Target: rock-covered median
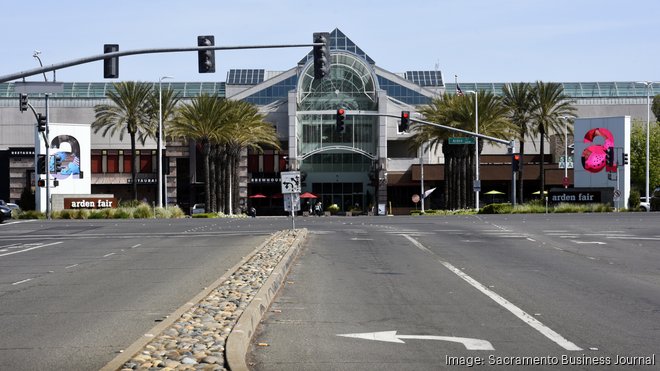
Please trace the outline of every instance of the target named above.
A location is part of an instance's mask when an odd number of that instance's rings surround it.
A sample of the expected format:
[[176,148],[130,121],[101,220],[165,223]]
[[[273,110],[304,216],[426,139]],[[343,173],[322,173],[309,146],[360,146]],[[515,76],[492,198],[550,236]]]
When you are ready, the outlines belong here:
[[181,315],[175,322],[158,334],[145,346],[120,367],[121,371],[134,370],[226,370],[225,353],[226,340],[238,319],[282,258],[291,247],[299,234],[304,233],[299,230],[287,230],[278,232],[271,237],[258,252],[243,264],[218,287],[212,290],[210,294]]

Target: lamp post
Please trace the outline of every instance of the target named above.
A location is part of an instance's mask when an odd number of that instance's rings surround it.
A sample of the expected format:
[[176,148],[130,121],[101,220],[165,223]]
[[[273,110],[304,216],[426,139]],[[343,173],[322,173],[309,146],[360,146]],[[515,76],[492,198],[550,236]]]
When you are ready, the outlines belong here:
[[564,121],[565,126],[564,137],[565,156],[564,157],[564,178],[563,182],[564,184],[564,188],[568,188],[568,135],[567,137],[568,131],[568,123],[570,118],[567,116],[563,116],[559,118],[561,119],[560,120]]
[[647,94],[647,113],[646,136],[646,157],[645,180],[645,196],[646,210],[650,211],[649,183],[650,163],[650,150],[649,146],[650,140],[650,91],[654,82],[652,81],[643,81],[641,82],[637,82],[638,84],[642,84],[646,86]]
[[162,138],[163,125],[162,120],[162,80],[174,78],[171,76],[164,76],[159,79],[159,110],[158,133],[157,143],[158,169],[158,182],[157,203],[158,207],[163,207],[163,166],[162,151],[163,147]]
[[[479,156],[479,138],[475,136],[475,183],[474,187],[475,195],[475,207],[478,211],[480,207],[479,199],[480,189],[480,182],[479,169],[480,165]],[[478,92],[470,90],[466,93],[474,94],[475,98],[475,133],[479,134],[478,104]]]

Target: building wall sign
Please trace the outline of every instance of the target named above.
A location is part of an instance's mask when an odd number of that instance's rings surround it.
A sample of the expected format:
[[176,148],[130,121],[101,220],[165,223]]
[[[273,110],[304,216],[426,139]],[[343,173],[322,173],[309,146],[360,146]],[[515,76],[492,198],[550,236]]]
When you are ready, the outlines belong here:
[[553,203],[607,203],[612,204],[613,196],[613,188],[552,188],[548,194],[548,202]]
[[64,198],[64,209],[95,209],[112,208],[116,208],[118,204],[116,198]]

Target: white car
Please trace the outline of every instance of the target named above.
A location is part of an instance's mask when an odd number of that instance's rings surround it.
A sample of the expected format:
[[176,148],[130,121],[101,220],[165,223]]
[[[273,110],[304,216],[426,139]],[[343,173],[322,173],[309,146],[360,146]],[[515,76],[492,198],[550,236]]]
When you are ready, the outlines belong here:
[[191,213],[192,215],[205,213],[205,204],[194,204],[191,210]]

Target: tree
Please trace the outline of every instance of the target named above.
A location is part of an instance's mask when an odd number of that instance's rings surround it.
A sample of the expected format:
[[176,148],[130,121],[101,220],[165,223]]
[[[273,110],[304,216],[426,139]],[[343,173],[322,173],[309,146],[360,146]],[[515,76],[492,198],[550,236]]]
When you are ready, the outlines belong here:
[[528,83],[522,83],[510,84],[505,85],[503,89],[503,104],[508,110],[508,116],[515,129],[520,145],[519,151],[521,158],[519,166],[519,173],[517,191],[519,204],[524,202],[524,192],[523,188],[524,170],[525,141],[531,137],[530,125],[532,120],[532,114],[534,107],[534,96],[532,86]]
[[113,104],[103,104],[95,106],[95,120],[91,126],[95,133],[103,129],[104,138],[108,133],[113,136],[118,132],[120,141],[123,137],[127,131],[130,137],[132,162],[131,173],[134,200],[137,200],[137,181],[138,159],[136,155],[136,138],[139,136],[143,146],[150,128],[150,111],[149,98],[152,93],[151,85],[146,83],[127,81],[113,84],[114,90],[109,90],[107,96]]
[[651,111],[655,117],[656,118],[656,122],[660,122],[660,94],[653,96]]
[[[629,158],[631,167],[631,182],[632,188],[639,190],[640,194],[645,197],[646,181],[646,121],[639,121],[635,120],[632,124],[630,146],[631,144],[630,154]],[[660,127],[656,124],[651,124],[649,137],[650,141],[649,146],[650,157],[649,172],[649,197],[652,196],[653,188],[660,185]]]
[[543,198],[545,189],[545,178],[544,169],[545,161],[544,157],[545,153],[545,140],[547,133],[554,132],[563,132],[564,124],[561,119],[566,116],[574,116],[576,109],[572,100],[564,93],[562,85],[558,83],[545,83],[538,80],[533,88],[534,104],[532,118],[534,125],[534,134],[540,135],[540,161],[539,165],[540,173],[540,182],[539,187],[540,191],[540,197]]
[[219,136],[219,142],[224,145],[220,154],[223,160],[218,163],[218,169],[224,173],[224,194],[223,203],[225,211],[231,214],[237,208],[239,195],[239,166],[241,153],[245,148],[261,152],[264,147],[280,149],[280,143],[275,128],[270,124],[264,121],[265,116],[259,112],[257,107],[252,104],[242,101],[225,100],[226,113],[222,121],[222,129]]
[[189,103],[185,103],[179,108],[177,116],[170,125],[169,132],[172,137],[178,137],[199,142],[202,146],[205,186],[205,203],[207,210],[214,211],[211,207],[210,154],[212,143],[217,142],[221,133],[221,121],[226,112],[226,108],[223,103],[224,99],[219,98],[217,94],[212,95],[202,94],[192,99]]
[[[474,170],[474,145],[448,145],[448,138],[461,135],[441,128],[427,125],[416,125],[412,128],[414,135],[411,139],[411,146],[413,150],[419,149],[423,144],[428,142],[430,148],[436,150],[441,144],[445,160],[445,207],[452,209],[466,208],[475,205],[473,188]],[[445,94],[441,98],[432,100],[429,106],[424,107],[420,112],[430,121],[444,125],[471,131],[475,131],[475,95],[461,96]],[[478,107],[479,133],[499,138],[509,138],[512,134],[513,127],[507,117],[507,109],[502,103],[501,99],[489,92],[482,91],[478,93]],[[484,140],[479,140],[479,152],[483,149]]]

